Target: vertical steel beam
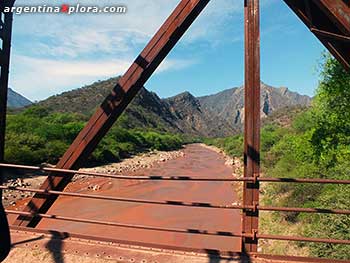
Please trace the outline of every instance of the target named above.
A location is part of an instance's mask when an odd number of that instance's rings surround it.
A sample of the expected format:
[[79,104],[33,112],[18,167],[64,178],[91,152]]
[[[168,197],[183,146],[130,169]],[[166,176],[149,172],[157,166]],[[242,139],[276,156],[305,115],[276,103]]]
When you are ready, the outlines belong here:
[[[260,167],[260,33],[259,0],[245,0],[244,12],[245,20],[245,106],[244,161],[244,177],[259,177]],[[259,213],[257,209],[252,210],[243,210],[242,229],[243,233],[252,234],[257,233],[258,229],[258,219]],[[243,192],[243,201],[244,205],[257,206],[259,201],[259,181],[253,182],[245,182]],[[258,243],[257,238],[243,238],[243,248],[245,252],[256,252]]]
[[[0,60],[0,127],[0,162],[4,162],[5,140],[6,121],[7,105],[8,85],[9,75],[10,53],[11,44],[12,26],[13,13],[4,13],[5,6],[12,6],[15,1],[3,1],[0,5],[0,37],[1,41]],[[6,258],[10,250],[11,245],[9,229],[7,218],[2,204],[2,190],[0,190],[0,257],[0,261]],[[0,168],[0,186],[3,182],[3,174]]]
[[[100,141],[149,78],[201,12],[210,0],[182,0],[175,9],[128,70],[119,81],[111,93],[101,105],[60,160],[56,167],[66,169],[78,169],[82,165],[97,146]],[[25,208],[25,211],[30,212],[46,213],[58,197],[41,194],[36,194]],[[63,175],[51,174],[43,184],[40,189],[52,189],[62,191],[67,185],[71,181],[72,175]],[[35,227],[39,222],[40,218],[25,217],[21,216],[15,221],[15,225]]]
[[8,88],[9,73],[10,55],[11,43],[12,27],[13,13],[5,13],[3,12],[5,4],[0,4],[0,38],[2,42],[1,44],[0,57],[0,68],[1,66],[0,73],[0,161],[3,162],[4,158],[5,133],[6,123],[7,104]]

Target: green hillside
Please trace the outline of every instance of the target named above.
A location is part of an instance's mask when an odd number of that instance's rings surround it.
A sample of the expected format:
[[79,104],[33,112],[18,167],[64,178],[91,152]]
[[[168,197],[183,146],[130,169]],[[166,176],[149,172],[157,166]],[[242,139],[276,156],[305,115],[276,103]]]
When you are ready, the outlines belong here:
[[[289,117],[282,113],[283,119],[292,120],[289,125],[271,116],[270,122],[265,123],[261,133],[261,146],[262,172],[264,176],[272,177],[303,178],[350,179],[350,76],[336,60],[327,56],[322,67],[321,80],[312,108],[288,112]],[[350,189],[348,185],[314,184],[283,184],[267,184],[263,189],[263,203],[270,206],[303,207],[338,209],[350,209]],[[281,213],[275,212],[266,217],[266,213],[262,213],[262,232],[267,232],[275,234],[289,235],[288,229],[292,228],[299,233],[292,234],[302,236],[350,240],[350,217],[346,215],[287,213]],[[293,253],[306,248],[311,256],[350,260],[350,251],[348,246],[317,243],[304,243],[298,242]],[[243,135],[238,135],[233,137],[220,139],[208,140],[207,143],[217,145],[233,156],[242,157],[243,147]],[[285,243],[279,246],[275,242],[268,244],[266,253],[285,253],[288,249],[289,245]],[[290,118],[293,112],[294,117]]]
[[[34,106],[16,114],[9,114],[7,124],[5,154],[5,161],[10,163],[31,165],[32,164],[40,164],[44,162],[53,164],[57,163],[58,160],[68,148],[85,124],[87,120],[87,116],[80,114],[51,112],[42,106]],[[168,150],[180,148],[184,142],[183,138],[177,135],[168,134],[160,131],[125,129],[123,126],[123,118],[121,118],[121,122],[113,127],[108,134],[101,142],[91,157],[88,164],[112,162],[116,162],[123,158],[135,153],[154,149],[161,150]]]

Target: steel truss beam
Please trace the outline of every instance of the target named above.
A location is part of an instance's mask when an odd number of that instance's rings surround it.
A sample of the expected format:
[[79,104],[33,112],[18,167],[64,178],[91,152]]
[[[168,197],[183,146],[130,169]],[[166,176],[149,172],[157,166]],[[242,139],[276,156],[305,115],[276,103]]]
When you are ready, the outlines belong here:
[[[8,93],[9,63],[10,65],[10,54],[11,42],[13,13],[4,13],[5,6],[9,6],[12,7],[14,0],[12,1],[2,1],[0,4],[0,38],[1,42],[0,57],[0,124],[0,162],[4,161],[5,134],[6,126],[7,99]],[[9,229],[7,219],[2,203],[2,190],[0,190],[0,245],[0,261],[6,258],[10,250],[11,245]],[[3,178],[2,169],[0,169],[0,184],[4,183],[3,182]]]
[[[67,151],[60,160],[56,167],[62,169],[79,169],[137,93],[205,7],[210,0],[182,0],[170,16],[124,75],[118,82],[112,92],[103,102]],[[245,0],[245,86],[245,178],[259,178],[260,154],[260,58],[259,9],[259,0]],[[339,61],[348,69],[350,68],[350,46],[349,5],[342,0],[284,0]],[[243,232],[247,235],[252,235],[252,238],[244,238],[243,243],[246,252],[253,252],[257,250],[258,208],[254,211],[243,211]],[[25,208],[25,212],[45,214],[58,197],[37,192]],[[44,190],[63,191],[72,178],[72,174],[60,174],[52,172],[40,188]],[[259,208],[259,179],[255,181],[244,183],[244,204]],[[39,223],[40,219],[22,215],[17,218],[14,225],[34,227]],[[2,56],[1,61],[7,61]]]
[[[245,26],[245,104],[244,155],[244,177],[249,177],[258,178],[260,170],[260,25],[259,0],[246,0],[244,8]],[[242,230],[244,234],[252,234],[256,235],[258,230],[258,219],[259,213],[257,208],[252,210],[243,210]],[[244,206],[258,206],[259,198],[259,180],[252,182],[244,182],[243,195],[243,202]],[[243,240],[243,245],[246,252],[257,252],[257,246],[258,242],[257,238],[249,238],[245,237]]]
[[[0,161],[3,162],[4,158],[5,131],[6,123],[7,102],[9,73],[10,55],[12,29],[13,13],[4,13],[4,8],[9,5],[4,3],[0,3],[0,47],[1,45],[0,54],[0,107]],[[13,4],[14,1],[10,1],[9,4]]]
[[[14,241],[14,247],[17,248],[46,251],[48,248],[50,253],[56,252],[66,254],[80,255],[86,257],[103,258],[107,260],[114,260],[126,262],[163,262],[200,263],[215,262],[219,263],[248,262],[268,262],[272,263],[291,262],[316,263],[345,263],[349,261],[331,259],[288,256],[269,255],[258,253],[252,253],[248,255],[233,252],[211,251],[204,249],[197,250],[180,247],[166,246],[136,242],[128,242],[123,240],[103,238],[99,237],[62,232],[19,227],[11,227],[11,231]],[[50,241],[49,249],[47,245]]]
[[[55,167],[65,169],[75,169],[80,167],[87,159],[110,128],[156,69],[201,12],[210,0],[182,0],[175,9],[128,70],[118,82],[112,92],[104,101],[57,164]],[[29,212],[46,213],[56,200],[58,196],[50,196],[43,194],[35,194],[31,201],[26,205],[25,211]],[[40,189],[63,190],[72,179],[72,175],[68,174],[63,176],[58,174],[50,174]],[[41,219],[19,216],[14,225],[35,227]]]
[[350,5],[349,1],[341,0],[284,0],[287,4],[315,35],[337,60],[342,63],[346,70],[350,71]]

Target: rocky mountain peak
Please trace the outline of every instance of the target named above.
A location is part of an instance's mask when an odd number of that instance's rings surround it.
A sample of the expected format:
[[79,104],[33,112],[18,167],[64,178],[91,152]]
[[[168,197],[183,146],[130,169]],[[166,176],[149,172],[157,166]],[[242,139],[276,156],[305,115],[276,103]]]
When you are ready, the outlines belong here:
[[[199,99],[201,106],[211,112],[213,115],[222,117],[236,129],[242,129],[244,120],[244,86],[229,89],[212,95],[201,97]],[[310,97],[293,92],[286,87],[276,88],[262,82],[261,83],[261,117],[264,118],[268,116],[275,111],[286,107],[297,106],[305,107],[310,105],[311,101]]]
[[[162,99],[155,93],[142,88],[131,104],[127,107],[123,124],[127,128],[137,128],[156,129],[162,131],[208,137],[222,137],[234,134],[242,130],[244,119],[244,89],[242,86],[222,91],[216,94],[200,97],[195,97],[189,92],[184,92],[170,98]],[[64,112],[73,112],[82,114],[89,117],[115,86],[118,79],[115,78],[104,81],[99,81],[85,87],[51,97],[37,104],[47,107],[53,111]],[[274,112],[285,107],[296,106],[304,107],[309,105],[311,101],[310,97],[301,95],[286,88],[275,88],[262,82],[261,85],[261,116],[264,118]]]
[[8,91],[8,107],[11,108],[19,108],[27,106],[32,104],[32,102],[23,96],[13,90],[14,89],[9,88]]
[[168,98],[164,99],[171,104],[183,104],[183,106],[188,107],[194,107],[200,110],[201,106],[199,100],[189,92],[187,91],[185,91],[175,96]]
[[286,92],[290,92],[289,91],[288,87],[281,87],[279,88],[280,90],[282,95],[286,95],[288,93]]

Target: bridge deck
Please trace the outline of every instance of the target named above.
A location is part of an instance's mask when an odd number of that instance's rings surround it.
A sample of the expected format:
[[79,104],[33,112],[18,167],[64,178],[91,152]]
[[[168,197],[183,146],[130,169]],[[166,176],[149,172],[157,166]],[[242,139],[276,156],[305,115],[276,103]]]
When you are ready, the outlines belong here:
[[135,244],[101,239],[80,235],[34,229],[33,230],[17,227],[11,230],[13,248],[9,256],[3,263],[15,263],[19,262],[24,263],[30,262],[61,263],[65,262],[76,263],[74,262],[95,263],[121,262],[160,263],[164,262],[171,263],[199,263],[242,262],[265,263],[269,262],[274,263],[301,262],[309,263],[314,262],[322,263],[323,262],[350,262],[348,261],[341,261],[306,258],[262,255],[253,254],[250,258],[241,258],[239,254],[234,253],[221,255],[219,253],[200,251],[193,252],[169,247],[151,247],[146,244]]

